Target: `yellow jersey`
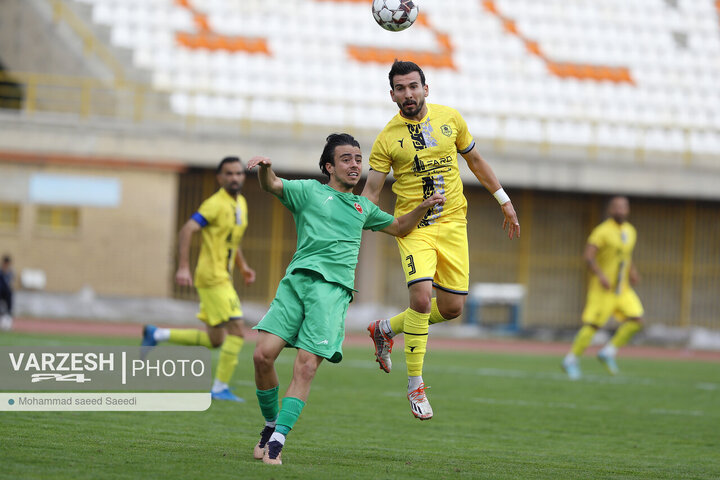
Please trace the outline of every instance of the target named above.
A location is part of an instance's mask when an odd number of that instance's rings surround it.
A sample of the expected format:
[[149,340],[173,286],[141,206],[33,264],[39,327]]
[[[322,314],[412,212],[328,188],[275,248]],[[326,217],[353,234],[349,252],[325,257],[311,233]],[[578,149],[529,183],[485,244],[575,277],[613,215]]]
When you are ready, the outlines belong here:
[[384,128],[374,142],[369,159],[370,169],[384,173],[390,173],[391,168],[396,181],[392,188],[397,197],[394,216],[397,217],[408,213],[422,201],[437,192],[444,194],[446,198],[445,206],[438,205],[428,211],[417,227],[420,228],[441,221],[458,221],[466,224],[467,201],[463,193],[463,186],[460,177],[457,155],[467,153],[474,147],[475,143],[462,116],[454,109],[441,105],[427,104],[428,110],[427,115],[419,122],[403,118],[399,112]]
[[[626,222],[619,224],[613,219],[609,218],[597,226],[590,235],[587,243],[597,247],[596,262],[610,283],[612,290],[619,294],[629,285],[629,273],[632,260],[632,255],[637,239],[637,234],[635,229],[630,223]],[[597,276],[592,275],[590,282],[590,289],[602,289]]]
[[191,218],[201,225],[202,243],[194,278],[195,286],[201,288],[206,288],[219,285],[232,279],[231,275],[234,267],[235,257],[242,238],[247,226],[247,204],[245,199],[241,194],[235,199],[221,187],[217,192],[203,202],[197,212],[193,214]]

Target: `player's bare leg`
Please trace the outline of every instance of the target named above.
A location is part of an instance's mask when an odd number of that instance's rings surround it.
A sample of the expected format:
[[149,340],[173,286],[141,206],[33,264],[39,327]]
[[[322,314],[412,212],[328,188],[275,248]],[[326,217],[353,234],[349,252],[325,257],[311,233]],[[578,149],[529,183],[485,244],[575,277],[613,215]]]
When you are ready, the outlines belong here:
[[275,432],[271,436],[267,444],[263,458],[263,462],[267,464],[281,464],[281,454],[286,438],[299,416],[308,398],[312,381],[322,360],[319,356],[299,348],[293,368],[293,378],[283,399],[282,408],[278,416]]
[[265,425],[260,435],[260,439],[254,448],[253,455],[255,459],[262,460],[267,444],[276,427],[276,422],[279,410],[279,400],[278,396],[279,380],[274,365],[276,359],[287,343],[279,337],[264,331],[259,331],[257,344],[253,356],[255,372],[256,391],[261,411],[265,420]]
[[[389,373],[392,366],[390,355],[394,344],[393,337],[398,334],[404,332],[404,320],[407,310],[391,318],[379,320],[371,323],[367,328],[374,343],[376,360],[379,364],[381,370]],[[440,323],[459,317],[462,313],[467,296],[449,292],[438,289],[436,293],[437,297],[431,299],[431,307],[429,321],[429,325]]]

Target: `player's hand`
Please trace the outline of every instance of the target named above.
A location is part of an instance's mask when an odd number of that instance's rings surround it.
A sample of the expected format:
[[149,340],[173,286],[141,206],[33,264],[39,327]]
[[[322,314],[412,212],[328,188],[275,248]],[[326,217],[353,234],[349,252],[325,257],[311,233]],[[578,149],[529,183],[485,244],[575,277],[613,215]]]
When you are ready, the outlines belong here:
[[259,165],[269,167],[273,164],[270,158],[261,156],[254,156],[248,161],[247,168],[249,170]]
[[516,237],[520,239],[520,225],[512,203],[509,201],[504,204],[501,207],[504,216],[503,229],[508,232],[508,236],[511,240]]
[[446,198],[445,196],[441,194],[436,192],[432,196],[427,198],[421,204],[422,209],[428,209],[433,207],[436,205],[444,205]]
[[192,281],[192,276],[189,268],[185,267],[186,268],[179,268],[176,273],[175,280],[178,285],[183,286],[192,286],[193,282]]
[[598,277],[600,283],[605,290],[610,290],[611,288],[610,282],[608,280],[605,276],[604,274],[599,274]]
[[256,278],[256,273],[253,269],[249,267],[245,267],[242,272],[242,273],[244,280],[245,285],[248,285],[253,284]]
[[640,282],[640,276],[638,272],[633,268],[631,268],[629,274],[629,280],[631,285],[634,286],[638,285]]

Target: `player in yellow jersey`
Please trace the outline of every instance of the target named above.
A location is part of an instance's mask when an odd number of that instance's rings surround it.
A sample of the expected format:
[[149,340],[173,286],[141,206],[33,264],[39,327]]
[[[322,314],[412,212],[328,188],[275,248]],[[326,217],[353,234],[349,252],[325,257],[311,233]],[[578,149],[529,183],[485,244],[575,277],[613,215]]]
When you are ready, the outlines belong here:
[[183,226],[179,234],[179,258],[176,281],[179,285],[192,286],[193,282],[189,264],[190,241],[193,234],[200,231],[202,236],[202,243],[194,278],[194,283],[200,298],[198,318],[206,323],[206,331],[194,329],[168,329],[147,325],[143,333],[143,346],[151,347],[162,341],[184,345],[199,345],[211,348],[221,347],[216,376],[211,393],[214,400],[244,401],[232,393],[228,385],[238,361],[237,357],[244,343],[244,327],[240,302],[232,282],[232,271],[235,264],[240,270],[247,285],[255,281],[255,272],[248,265],[243,256],[240,243],[248,223],[246,199],[240,194],[245,178],[245,171],[242,163],[238,157],[225,157],[217,168],[217,179],[222,188],[203,202],[200,207]]
[[[393,337],[399,333],[405,333],[405,351],[408,374],[408,397],[413,415],[422,420],[431,419],[433,413],[425,392],[422,370],[428,335],[428,325],[457,318],[462,312],[469,285],[469,265],[466,217],[467,205],[460,176],[457,155],[461,154],[476,177],[499,202],[504,218],[503,226],[511,239],[520,234],[520,226],[512,204],[489,165],[481,156],[462,116],[455,109],[425,102],[429,92],[423,71],[414,63],[395,60],[389,73],[391,99],[399,108],[399,113],[392,118],[375,140],[369,159],[371,169],[362,195],[377,203],[387,176],[391,170],[396,180],[392,191],[397,195],[395,216],[406,214],[420,201],[438,192],[446,196],[446,203],[429,209],[417,228],[405,237],[397,239],[409,292],[409,308],[396,316],[371,323],[368,328],[376,350],[376,360],[384,372],[390,372]],[[436,298],[432,297],[433,287],[436,291]]]
[[612,338],[598,353],[598,359],[613,376],[619,371],[615,359],[618,349],[627,343],[642,327],[643,306],[631,285],[638,284],[639,275],[632,260],[632,256],[637,236],[635,228],[627,221],[630,210],[628,198],[617,195],[610,200],[607,213],[609,218],[595,228],[588,239],[584,257],[592,275],[589,285],[586,304],[582,317],[583,326],[576,335],[571,350],[562,361],[562,367],[571,379],[575,380],[581,377],[578,359],[589,345],[598,329],[603,327],[613,314],[621,324]]

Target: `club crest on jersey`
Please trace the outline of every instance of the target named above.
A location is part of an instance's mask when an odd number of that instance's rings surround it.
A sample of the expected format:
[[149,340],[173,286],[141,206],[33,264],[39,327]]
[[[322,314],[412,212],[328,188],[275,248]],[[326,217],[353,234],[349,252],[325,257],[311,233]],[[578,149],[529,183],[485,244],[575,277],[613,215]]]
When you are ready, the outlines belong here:
[[452,128],[446,124],[443,124],[441,127],[441,133],[447,137],[450,137],[452,134]]
[[361,205],[359,203],[355,202],[354,205],[355,209],[361,214],[363,213],[363,209]]

